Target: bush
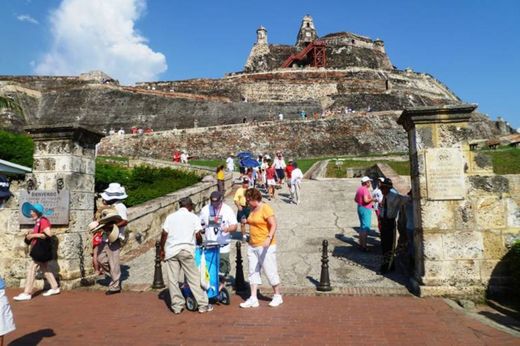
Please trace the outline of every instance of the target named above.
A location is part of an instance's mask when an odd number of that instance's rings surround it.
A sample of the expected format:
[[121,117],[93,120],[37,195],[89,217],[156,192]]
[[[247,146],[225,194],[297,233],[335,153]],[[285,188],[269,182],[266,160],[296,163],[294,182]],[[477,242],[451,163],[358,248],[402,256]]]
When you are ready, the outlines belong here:
[[199,176],[193,173],[167,168],[156,168],[145,166],[139,166],[132,169],[117,165],[102,164],[98,164],[96,168],[96,192],[101,192],[108,187],[109,183],[113,182],[117,182],[125,186],[128,197],[124,203],[129,207],[134,206],[178,190],[192,185],[196,183],[200,180]]
[[8,161],[29,167],[32,167],[33,163],[33,159],[34,145],[32,139],[27,135],[11,133],[6,131],[0,130],[0,159]]

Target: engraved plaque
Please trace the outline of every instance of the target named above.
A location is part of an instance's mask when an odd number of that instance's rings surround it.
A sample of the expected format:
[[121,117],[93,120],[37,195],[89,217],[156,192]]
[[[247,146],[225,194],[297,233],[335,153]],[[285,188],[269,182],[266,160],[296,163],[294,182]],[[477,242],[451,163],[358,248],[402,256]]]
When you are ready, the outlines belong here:
[[21,225],[35,224],[33,220],[23,216],[21,209],[24,202],[30,202],[31,204],[38,203],[42,204],[46,210],[52,211],[51,215],[44,214],[50,221],[54,225],[65,225],[69,224],[69,204],[70,196],[68,190],[54,191],[37,190],[28,192],[21,189],[20,194],[20,216],[19,220]]
[[461,150],[456,148],[437,148],[433,149],[427,149],[425,153],[426,180],[427,182],[427,194],[429,200],[457,200],[464,199],[465,195],[464,178],[464,159]]

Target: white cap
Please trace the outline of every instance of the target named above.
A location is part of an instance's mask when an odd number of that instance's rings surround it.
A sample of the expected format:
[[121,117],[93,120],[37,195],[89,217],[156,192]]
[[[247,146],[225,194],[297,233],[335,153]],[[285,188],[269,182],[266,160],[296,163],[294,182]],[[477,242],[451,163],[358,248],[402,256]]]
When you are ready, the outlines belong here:
[[364,183],[371,180],[368,176],[363,176],[361,179],[361,183]]
[[384,182],[385,180],[385,178],[384,177],[380,177],[377,179],[381,182]]

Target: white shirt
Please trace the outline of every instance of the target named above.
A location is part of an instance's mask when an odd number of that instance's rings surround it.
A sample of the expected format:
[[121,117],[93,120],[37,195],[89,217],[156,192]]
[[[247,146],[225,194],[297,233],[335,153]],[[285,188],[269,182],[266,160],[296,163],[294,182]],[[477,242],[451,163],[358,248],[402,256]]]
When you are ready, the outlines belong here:
[[234,171],[234,161],[232,157],[228,157],[226,160],[227,170],[231,172]]
[[291,173],[291,184],[293,185],[297,184],[301,184],[301,182],[303,178],[303,174],[301,170],[302,169],[296,168]]
[[283,158],[281,159],[277,158],[279,157],[274,157],[276,158],[273,161],[273,165],[275,169],[285,169],[286,165],[286,164]]
[[181,163],[188,163],[188,155],[186,153],[182,153],[180,156]]
[[[120,215],[122,219],[128,221],[127,211],[127,207],[121,202],[115,202],[113,206],[117,211],[119,215]],[[124,227],[119,227],[119,234],[120,234],[124,235],[126,227],[127,226],[122,226]]]
[[196,215],[185,208],[181,208],[173,213],[168,215],[163,225],[163,229],[168,235],[165,244],[165,260],[173,257],[178,254],[182,250],[187,250],[194,253],[195,247],[195,234],[202,229],[200,224],[200,220]]
[[199,217],[200,221],[199,224],[203,222],[206,226],[206,230],[205,235],[207,240],[216,241],[221,245],[220,252],[223,253],[230,253],[230,248],[231,234],[228,232],[223,232],[222,230],[232,225],[237,225],[237,220],[236,215],[232,208],[226,204],[222,203],[220,209],[214,209],[211,204],[204,206],[201,211]]

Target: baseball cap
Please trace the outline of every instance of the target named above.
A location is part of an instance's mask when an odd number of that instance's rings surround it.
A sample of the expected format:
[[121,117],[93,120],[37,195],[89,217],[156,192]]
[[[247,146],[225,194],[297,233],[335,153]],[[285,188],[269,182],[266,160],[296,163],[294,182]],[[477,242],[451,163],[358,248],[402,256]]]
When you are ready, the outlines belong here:
[[379,182],[383,183],[385,180],[385,178],[383,177],[378,177],[377,180],[378,178]]
[[223,197],[222,193],[218,191],[215,191],[211,193],[210,197],[210,201],[213,202],[219,202],[221,201]]
[[361,183],[364,183],[371,180],[368,176],[363,176],[361,179]]

